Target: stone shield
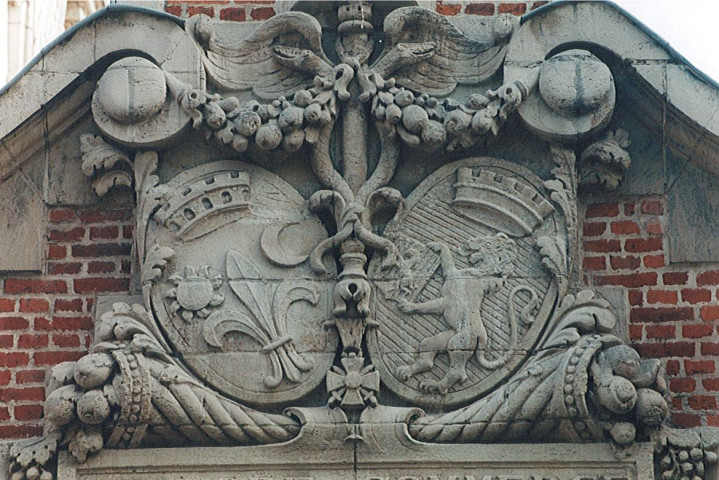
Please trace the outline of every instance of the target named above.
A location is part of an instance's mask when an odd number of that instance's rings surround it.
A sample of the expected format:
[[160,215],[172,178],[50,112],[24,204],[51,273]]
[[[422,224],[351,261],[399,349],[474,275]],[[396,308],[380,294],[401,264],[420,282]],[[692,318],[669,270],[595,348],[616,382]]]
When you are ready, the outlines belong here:
[[545,195],[541,180],[534,174],[514,164],[490,158],[470,158],[447,165],[425,179],[407,199],[406,209],[387,226],[384,234],[398,245],[401,256],[398,268],[383,272],[377,260],[370,265],[370,274],[377,287],[374,315],[379,326],[368,333],[368,349],[385,385],[402,398],[429,407],[457,405],[482,395],[504,380],[521,365],[534,345],[553,309],[558,295],[558,281],[544,265],[538,242],[541,238],[566,239],[564,220]]
[[230,397],[257,404],[281,404],[298,399],[317,387],[332,364],[338,340],[335,332],[324,330],[323,323],[330,315],[329,301],[332,285],[313,276],[304,260],[313,246],[327,236],[318,218],[306,210],[304,199],[292,187],[277,176],[261,168],[237,162],[215,162],[183,172],[168,183],[162,203],[149,221],[146,244],[172,248],[175,253],[167,279],[154,285],[151,296],[153,309],[169,342],[180,354],[186,366],[207,383]]

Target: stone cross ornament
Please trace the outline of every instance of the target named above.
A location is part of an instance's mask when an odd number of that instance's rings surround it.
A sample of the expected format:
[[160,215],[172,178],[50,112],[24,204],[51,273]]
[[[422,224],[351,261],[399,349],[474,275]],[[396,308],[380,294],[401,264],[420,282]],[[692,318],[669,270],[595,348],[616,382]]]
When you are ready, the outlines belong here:
[[[699,478],[715,457],[697,437],[667,428],[666,386],[659,360],[644,360],[620,338],[615,307],[583,285],[579,251],[578,194],[617,188],[630,164],[627,133],[610,127],[616,94],[611,68],[590,51],[564,47],[522,69],[507,59],[517,21],[505,14],[457,26],[432,10],[386,2],[298,2],[293,8],[251,28],[198,15],[185,21],[185,35],[203,66],[200,84],[130,52],[105,68],[91,100],[96,129],[81,137],[82,168],[100,199],[126,188],[135,193],[136,211],[135,239],[137,303],[117,303],[97,318],[94,340],[87,357],[54,367],[47,389],[44,436],[12,448],[11,479],[50,478],[56,450],[67,450],[78,463],[102,449],[184,446],[262,445],[293,441],[317,417],[346,428],[346,441],[365,442],[377,424],[401,422],[404,438],[425,443],[610,442],[620,452],[638,442],[653,442],[663,480]],[[544,147],[528,162],[504,151],[497,138],[526,128]]]

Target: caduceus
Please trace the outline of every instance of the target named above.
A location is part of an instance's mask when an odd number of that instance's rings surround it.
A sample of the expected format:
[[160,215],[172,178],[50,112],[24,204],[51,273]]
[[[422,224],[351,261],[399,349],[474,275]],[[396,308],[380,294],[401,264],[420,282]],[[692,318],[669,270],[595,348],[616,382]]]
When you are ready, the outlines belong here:
[[[252,136],[259,147],[268,150],[281,147],[294,152],[305,142],[311,144],[311,165],[319,181],[328,188],[314,193],[309,200],[310,210],[329,212],[335,223],[335,234],[321,242],[310,254],[310,266],[318,273],[325,273],[324,255],[339,248],[342,268],[335,290],[335,317],[366,318],[369,312],[370,287],[364,270],[366,263],[365,246],[383,255],[382,268],[395,266],[398,250],[391,241],[373,232],[375,214],[380,211],[396,214],[403,201],[401,192],[387,186],[398,166],[401,143],[433,149],[472,145],[489,131],[496,134],[499,124],[526,95],[528,90],[519,83],[472,96],[465,106],[450,100],[438,101],[436,97],[448,96],[458,84],[476,84],[488,80],[500,68],[515,21],[508,15],[485,20],[484,38],[467,38],[444,17],[421,7],[396,8],[384,18],[384,49],[369,63],[376,44],[371,2],[348,2],[339,6],[335,51],[341,63],[333,64],[322,49],[322,28],[314,17],[299,11],[283,13],[265,22],[252,34],[234,43],[216,38],[212,19],[204,16],[192,17],[185,26],[202,50],[205,67],[211,80],[226,92],[252,91],[258,98],[272,102],[264,106],[255,101],[242,105],[233,97],[222,98],[194,90],[183,90],[177,97],[194,117],[196,127],[202,125],[221,141],[243,152]],[[367,144],[369,123],[376,127],[381,149],[377,162],[369,162]],[[355,329],[339,327],[345,351],[359,351],[360,336]],[[341,158],[333,160],[329,141],[337,124],[341,125]]]

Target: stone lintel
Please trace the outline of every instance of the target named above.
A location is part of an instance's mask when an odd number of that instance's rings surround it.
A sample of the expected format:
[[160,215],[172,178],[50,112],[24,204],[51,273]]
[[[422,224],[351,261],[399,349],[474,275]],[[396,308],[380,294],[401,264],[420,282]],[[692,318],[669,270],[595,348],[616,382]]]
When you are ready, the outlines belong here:
[[60,456],[59,477],[70,480],[89,480],[111,478],[115,480],[260,480],[276,480],[299,479],[328,480],[361,479],[365,480],[406,479],[478,479],[497,478],[504,480],[536,479],[549,477],[564,480],[584,479],[653,480],[652,448],[650,444],[636,444],[627,452],[619,453],[609,444],[557,444],[433,445],[414,442],[388,450],[374,451],[360,444],[355,455],[354,442],[346,442],[333,448],[328,445],[293,449],[289,443],[285,445],[248,447],[117,450],[105,450],[82,465],[75,464],[64,451]]

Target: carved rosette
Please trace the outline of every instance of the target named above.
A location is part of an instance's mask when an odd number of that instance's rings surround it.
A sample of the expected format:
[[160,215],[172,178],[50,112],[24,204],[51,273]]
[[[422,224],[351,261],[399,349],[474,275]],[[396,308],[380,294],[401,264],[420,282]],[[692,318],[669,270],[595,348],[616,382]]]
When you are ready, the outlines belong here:
[[164,186],[169,194],[160,200],[158,210],[148,220],[148,237],[156,244],[171,248],[175,252],[173,272],[169,271],[151,286],[151,304],[173,350],[180,352],[187,367],[210,385],[232,398],[261,405],[285,404],[298,399],[318,386],[331,366],[337,346],[337,336],[323,329],[323,320],[330,317],[331,284],[325,279],[312,277],[306,262],[311,249],[326,236],[324,229],[291,186],[266,170],[236,162],[219,162],[204,165],[182,173]]

